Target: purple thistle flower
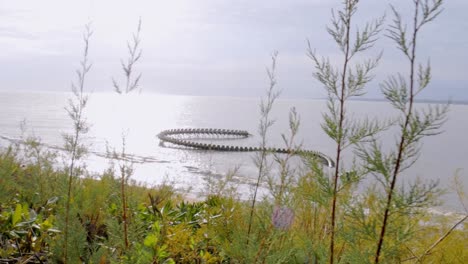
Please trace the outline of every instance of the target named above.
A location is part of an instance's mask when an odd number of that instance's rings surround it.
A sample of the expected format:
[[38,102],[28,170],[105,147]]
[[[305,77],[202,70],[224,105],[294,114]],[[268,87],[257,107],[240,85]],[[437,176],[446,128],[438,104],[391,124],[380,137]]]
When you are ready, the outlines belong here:
[[275,206],[272,216],[272,222],[275,227],[282,230],[286,230],[290,228],[294,219],[294,214],[293,210],[287,207],[283,207]]

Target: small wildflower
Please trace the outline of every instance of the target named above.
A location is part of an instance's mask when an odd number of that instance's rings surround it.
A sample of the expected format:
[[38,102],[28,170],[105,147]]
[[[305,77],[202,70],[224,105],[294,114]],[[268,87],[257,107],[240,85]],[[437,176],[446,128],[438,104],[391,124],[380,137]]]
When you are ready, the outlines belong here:
[[282,230],[286,230],[290,228],[294,219],[294,214],[293,210],[287,207],[283,207],[275,206],[272,216],[272,222],[275,227]]

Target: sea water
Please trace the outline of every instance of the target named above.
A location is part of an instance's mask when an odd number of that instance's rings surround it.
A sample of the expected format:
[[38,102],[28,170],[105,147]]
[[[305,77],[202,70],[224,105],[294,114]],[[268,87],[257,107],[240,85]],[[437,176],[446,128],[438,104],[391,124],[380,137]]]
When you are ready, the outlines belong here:
[[[215,139],[217,144],[251,146],[258,146],[260,142],[258,131],[260,116],[259,105],[261,98],[210,97],[145,94],[120,95],[109,93],[92,93],[84,115],[91,129],[84,139],[93,153],[102,154],[108,149],[120,151],[122,147],[122,138],[125,137],[126,151],[146,161],[134,164],[135,170],[133,179],[151,185],[169,181],[180,188],[189,190],[189,195],[198,196],[206,191],[207,177],[221,177],[230,171],[237,169],[235,177],[241,194],[247,195],[251,184],[258,174],[254,161],[255,152],[221,152],[187,149],[161,145],[156,135],[162,130],[176,128],[217,128],[246,130],[252,134],[250,138],[236,140],[228,139]],[[425,138],[422,142],[422,149],[420,157],[413,167],[405,171],[399,179],[399,184],[408,184],[418,178],[424,181],[439,180],[441,188],[449,188],[449,194],[442,197],[446,207],[457,211],[461,207],[455,194],[450,190],[455,174],[459,176],[466,189],[468,185],[468,141],[465,134],[468,129],[468,105],[451,105],[447,122],[443,125],[442,134]],[[16,139],[21,137],[20,123],[26,123],[26,135],[38,137],[46,145],[59,147],[63,145],[63,134],[72,132],[72,123],[65,110],[72,95],[68,93],[36,92],[0,92],[0,134],[4,139],[0,141],[0,146],[5,146],[10,143],[6,139]],[[295,108],[300,117],[300,128],[295,142],[303,148],[319,151],[333,157],[336,147],[321,128],[322,115],[327,109],[325,100],[295,100],[277,99],[270,116],[275,122],[268,132],[268,146],[285,148],[281,134],[290,135],[288,115],[291,109]],[[357,119],[374,118],[381,120],[397,117],[397,113],[388,103],[376,101],[350,101],[348,114]],[[109,161],[97,155],[90,154],[87,159],[88,169],[93,172],[100,172],[109,167]],[[397,136],[394,130],[390,130],[379,136],[384,148],[395,147]],[[345,153],[345,165],[349,165],[354,156],[353,149],[349,148]],[[415,107],[422,110],[429,105],[419,102]],[[295,165],[299,165],[299,161],[293,161]]]

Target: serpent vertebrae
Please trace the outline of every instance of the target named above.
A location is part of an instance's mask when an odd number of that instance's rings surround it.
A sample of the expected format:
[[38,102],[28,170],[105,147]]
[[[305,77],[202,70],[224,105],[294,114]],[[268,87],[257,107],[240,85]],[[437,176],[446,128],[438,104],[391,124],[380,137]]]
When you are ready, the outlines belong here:
[[233,137],[246,138],[250,136],[248,132],[244,130],[218,129],[207,128],[186,128],[182,129],[171,129],[160,132],[157,136],[162,142],[168,142],[172,144],[187,147],[204,150],[225,151],[254,152],[252,151],[264,151],[280,153],[292,153],[302,155],[311,155],[317,158],[328,167],[334,167],[335,165],[332,159],[321,152],[310,150],[298,149],[270,148],[224,145],[197,142],[185,138],[177,137],[183,135],[187,136],[194,135],[200,136],[198,135],[225,136],[229,136]]

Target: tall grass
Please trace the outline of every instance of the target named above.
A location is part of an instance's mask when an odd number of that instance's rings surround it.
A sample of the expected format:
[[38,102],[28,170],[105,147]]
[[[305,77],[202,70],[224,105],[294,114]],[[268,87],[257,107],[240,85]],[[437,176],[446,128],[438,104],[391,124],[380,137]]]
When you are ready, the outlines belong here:
[[426,66],[419,64],[419,69],[417,72],[417,48],[418,34],[423,26],[437,18],[442,10],[442,0],[427,1],[415,0],[414,3],[412,29],[408,34],[401,15],[396,8],[392,7],[394,17],[393,23],[388,31],[389,38],[394,41],[398,49],[402,51],[409,63],[409,68],[408,79],[402,75],[392,76],[387,81],[382,84],[382,90],[385,96],[396,109],[400,111],[401,117],[398,124],[401,130],[395,154],[393,157],[393,164],[377,171],[383,174],[389,175],[385,190],[387,194],[385,209],[381,226],[379,238],[375,255],[375,263],[379,263],[381,256],[387,228],[394,202],[396,183],[401,172],[413,164],[419,156],[421,140],[426,136],[436,135],[440,133],[440,129],[447,116],[448,106],[436,107],[429,106],[426,111],[414,110],[414,102],[417,95],[429,85],[431,77],[431,69],[429,61]]
[[81,169],[78,163],[85,153],[86,155],[87,148],[82,142],[82,136],[88,132],[89,128],[83,113],[88,101],[88,96],[86,95],[84,90],[86,77],[91,68],[91,65],[88,60],[88,56],[89,42],[92,32],[89,24],[87,24],[83,35],[84,47],[83,56],[80,63],[80,67],[77,71],[77,83],[72,83],[72,91],[74,98],[69,100],[69,104],[66,110],[73,123],[73,133],[64,135],[65,145],[65,151],[69,154],[70,162],[68,166],[68,179],[66,200],[65,219],[64,234],[63,257],[64,264],[69,261],[68,251],[69,245],[69,241],[70,209],[73,192],[74,179],[80,175]]
[[291,187],[295,184],[297,174],[300,170],[291,164],[291,162],[298,154],[302,144],[296,146],[296,140],[300,127],[300,118],[294,107],[290,110],[289,117],[289,133],[281,135],[284,145],[288,152],[284,154],[279,154],[277,153],[273,154],[275,163],[278,165],[279,169],[278,175],[267,175],[267,184],[276,206],[283,206],[289,203],[291,199],[290,198]]
[[260,146],[261,150],[255,158],[255,163],[258,169],[258,173],[254,187],[253,192],[250,213],[248,220],[247,239],[247,243],[248,245],[251,232],[252,224],[257,200],[258,190],[262,181],[268,173],[269,167],[267,163],[267,156],[269,153],[267,149],[267,136],[269,130],[274,123],[270,116],[271,111],[275,101],[278,97],[279,93],[276,89],[277,82],[275,74],[276,70],[276,64],[278,53],[276,51],[272,54],[271,61],[271,67],[266,69],[269,81],[269,86],[266,93],[266,98],[261,101],[260,106],[260,112],[261,116],[258,131],[261,139]]
[[[128,158],[126,151],[126,141],[127,133],[122,132],[122,147],[119,153],[114,150],[107,156],[118,161],[118,169],[120,173],[120,184],[121,212],[123,231],[123,238],[124,252],[129,250],[130,245],[129,238],[129,227],[131,219],[128,213],[128,197],[126,187],[134,170],[133,161]],[[127,94],[135,90],[139,87],[139,82],[141,77],[141,73],[136,77],[134,77],[135,72],[134,67],[141,57],[142,51],[140,47],[140,41],[141,43],[140,35],[142,22],[140,17],[138,23],[136,32],[132,34],[132,39],[127,42],[128,56],[127,61],[121,60],[121,64],[125,79],[124,85],[119,85],[117,81],[113,78],[113,85],[116,93],[121,94]]]
[[329,263],[335,263],[335,243],[338,191],[340,187],[340,177],[343,173],[342,156],[346,148],[376,134],[382,128],[376,123],[370,122],[358,123],[349,117],[346,102],[353,97],[358,97],[365,94],[364,88],[373,79],[372,72],[377,66],[381,56],[370,59],[360,63],[356,62],[353,68],[351,64],[358,54],[371,49],[375,44],[384,22],[383,17],[366,24],[362,30],[356,30],[356,36],[351,39],[352,21],[358,9],[358,0],[345,0],[341,11],[332,12],[331,25],[326,28],[343,54],[341,67],[332,65],[329,59],[320,58],[312,48],[309,41],[308,55],[314,63],[316,71],[314,75],[317,80],[324,85],[328,95],[328,113],[324,114],[323,129],[332,140],[336,142],[335,168],[332,181],[332,199],[330,217],[330,238]]
[[131,92],[135,90],[139,87],[139,83],[141,76],[141,72],[138,76],[134,77],[134,68],[136,63],[140,60],[142,53],[140,46],[141,39],[140,38],[141,26],[142,22],[140,17],[138,24],[136,32],[132,35],[132,39],[127,42],[127,47],[129,55],[126,61],[121,60],[121,64],[125,77],[125,81],[124,85],[120,85],[114,78],[112,79],[114,88],[117,93],[122,94],[122,93],[126,94]]

